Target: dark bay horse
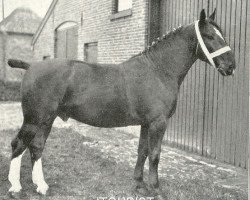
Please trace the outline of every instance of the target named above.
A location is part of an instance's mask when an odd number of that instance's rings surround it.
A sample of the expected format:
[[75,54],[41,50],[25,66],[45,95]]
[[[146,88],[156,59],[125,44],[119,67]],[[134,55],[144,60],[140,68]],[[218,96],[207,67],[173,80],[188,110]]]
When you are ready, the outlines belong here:
[[[37,186],[37,193],[46,194],[48,187],[43,177],[41,158],[43,150],[54,120],[58,116],[65,120],[69,118],[97,127],[118,127],[130,125],[141,125],[137,162],[135,167],[134,176],[137,192],[145,194],[149,193],[160,199],[163,198],[159,185],[158,176],[158,164],[160,159],[161,145],[168,121],[175,111],[179,89],[186,74],[196,60],[200,59],[214,66],[223,76],[232,75],[235,68],[235,62],[233,53],[223,37],[220,27],[214,22],[215,12],[208,18],[202,9],[199,21],[178,28],[154,42],[152,46],[141,53],[118,65],[91,64],[81,61],[53,59],[48,61],[29,63],[18,60],[8,60],[10,67],[26,69],[22,85],[22,107],[24,119],[22,127],[11,143],[12,149],[12,158],[10,166],[9,180],[12,185],[9,191],[14,196],[21,190],[20,177],[20,170],[21,158],[26,148],[30,151],[33,169],[32,174],[32,180]],[[143,174],[144,164],[147,157],[149,158],[149,187],[143,182]]]

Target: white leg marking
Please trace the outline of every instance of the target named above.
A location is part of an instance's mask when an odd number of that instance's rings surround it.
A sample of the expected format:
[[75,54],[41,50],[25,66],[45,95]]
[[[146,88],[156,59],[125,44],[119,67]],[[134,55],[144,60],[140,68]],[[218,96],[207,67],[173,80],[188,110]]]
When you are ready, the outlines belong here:
[[11,189],[10,187],[9,192],[19,192],[22,188],[20,182],[20,176],[21,160],[23,155],[25,151],[22,154],[15,158],[11,160],[9,173],[8,177],[8,181],[9,180],[11,184]]
[[45,181],[44,178],[42,167],[42,163],[41,158],[36,161],[35,161],[32,172],[32,179],[33,183],[37,185],[37,192],[42,194],[45,195],[49,187]]

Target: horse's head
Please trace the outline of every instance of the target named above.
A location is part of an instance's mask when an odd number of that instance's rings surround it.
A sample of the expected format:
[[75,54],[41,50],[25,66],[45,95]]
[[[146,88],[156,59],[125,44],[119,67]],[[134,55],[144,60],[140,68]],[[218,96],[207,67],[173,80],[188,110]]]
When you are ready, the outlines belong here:
[[200,18],[198,22],[197,20],[195,23],[196,34],[198,39],[198,43],[196,49],[196,53],[199,59],[208,63],[217,68],[220,73],[225,76],[233,74],[236,67],[235,64],[235,58],[233,53],[229,46],[227,44],[225,38],[224,38],[220,27],[214,22],[215,15],[216,9],[207,19],[204,9],[203,9],[200,14]]

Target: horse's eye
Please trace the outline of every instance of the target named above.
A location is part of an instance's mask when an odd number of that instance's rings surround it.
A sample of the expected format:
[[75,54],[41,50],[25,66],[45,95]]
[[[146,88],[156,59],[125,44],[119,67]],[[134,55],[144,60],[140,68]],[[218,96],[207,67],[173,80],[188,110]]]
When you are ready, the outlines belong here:
[[213,40],[214,39],[213,36],[209,35],[205,35],[208,39]]

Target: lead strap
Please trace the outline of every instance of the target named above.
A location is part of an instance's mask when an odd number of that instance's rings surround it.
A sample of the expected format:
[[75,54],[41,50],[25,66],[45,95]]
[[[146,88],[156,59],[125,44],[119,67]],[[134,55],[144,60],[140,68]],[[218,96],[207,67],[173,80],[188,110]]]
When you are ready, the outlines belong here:
[[216,68],[215,64],[213,60],[214,57],[217,57],[229,51],[231,51],[231,48],[228,46],[222,47],[224,48],[219,49],[214,52],[210,54],[203,40],[199,30],[199,25],[198,27],[199,20],[195,21],[195,29],[198,41],[200,45],[203,52],[207,58],[209,62],[212,66]]

